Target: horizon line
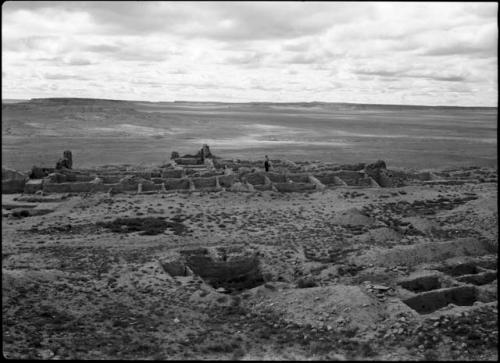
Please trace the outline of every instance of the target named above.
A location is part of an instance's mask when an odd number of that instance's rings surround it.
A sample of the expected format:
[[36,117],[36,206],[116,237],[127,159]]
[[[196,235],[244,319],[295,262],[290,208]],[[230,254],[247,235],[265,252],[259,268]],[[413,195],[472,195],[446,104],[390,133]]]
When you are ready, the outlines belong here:
[[90,100],[103,101],[126,102],[137,102],[160,103],[201,103],[224,104],[326,104],[349,105],[389,106],[410,107],[428,107],[451,108],[498,108],[498,106],[469,106],[447,105],[433,105],[411,104],[400,104],[378,103],[341,102],[317,101],[283,101],[279,102],[265,101],[243,101],[239,102],[223,101],[196,101],[184,100],[162,101],[147,101],[143,100],[121,99],[91,98],[93,97],[33,97],[31,98],[2,98],[2,104],[4,100],[22,101],[45,100]]

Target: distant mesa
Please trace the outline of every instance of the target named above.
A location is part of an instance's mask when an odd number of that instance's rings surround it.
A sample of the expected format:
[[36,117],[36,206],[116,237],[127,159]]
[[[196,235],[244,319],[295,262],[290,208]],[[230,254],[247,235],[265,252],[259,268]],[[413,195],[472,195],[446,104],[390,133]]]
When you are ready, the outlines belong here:
[[[268,107],[275,105],[286,107],[301,107],[305,108],[320,107],[329,109],[350,110],[389,110],[394,111],[429,109],[455,109],[488,110],[495,109],[498,107],[460,106],[450,106],[440,105],[436,106],[424,105],[383,104],[332,102],[322,102],[318,101],[306,102],[234,102],[177,100],[175,101],[162,101],[153,103],[160,103],[182,105],[242,105]],[[106,104],[123,105],[137,103],[151,102],[152,101],[107,99],[93,98],[63,97],[53,97],[51,98],[32,98],[28,100],[2,99],[2,104],[8,104],[23,103],[51,105],[91,105]]]

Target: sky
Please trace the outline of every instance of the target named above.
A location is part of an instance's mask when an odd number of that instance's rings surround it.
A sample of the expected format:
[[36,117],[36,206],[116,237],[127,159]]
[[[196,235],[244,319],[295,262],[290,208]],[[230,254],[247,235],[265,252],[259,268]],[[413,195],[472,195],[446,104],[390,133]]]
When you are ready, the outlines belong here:
[[46,97],[82,97],[149,101],[294,102],[328,102],[468,106],[498,106],[498,48],[498,3],[462,2],[207,2],[136,2],[10,1],[2,5],[2,99],[24,99]]

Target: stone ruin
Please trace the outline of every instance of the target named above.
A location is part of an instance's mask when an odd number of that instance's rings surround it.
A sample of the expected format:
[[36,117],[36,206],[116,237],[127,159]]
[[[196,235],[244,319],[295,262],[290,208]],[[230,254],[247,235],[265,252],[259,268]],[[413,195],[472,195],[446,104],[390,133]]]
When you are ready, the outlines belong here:
[[340,187],[363,188],[396,187],[419,184],[453,184],[479,181],[467,179],[467,175],[428,172],[412,173],[388,169],[385,162],[381,160],[371,164],[362,163],[341,165],[331,163],[313,164],[306,162],[292,162],[285,160],[272,160],[273,169],[269,172],[265,172],[261,161],[247,161],[223,159],[213,155],[206,144],[194,155],[185,155],[179,158],[179,153],[173,151],[171,162],[157,167],[143,168],[134,168],[128,165],[118,165],[87,169],[73,168],[71,151],[65,151],[62,159],[58,161],[56,168],[43,168],[34,166],[27,174],[2,169],[2,193],[34,193],[38,192],[57,193],[107,192],[112,193],[128,192],[147,193],[161,193],[174,191],[185,192],[201,191],[210,192],[226,191],[239,192],[250,192],[270,190],[278,192],[308,192]]
[[59,169],[58,170],[63,168],[72,169],[72,155],[71,151],[67,150],[63,152],[63,158],[59,160],[56,164],[56,165],[55,169]]
[[204,165],[208,160],[217,158],[211,153],[208,145],[204,144],[200,150],[194,155],[187,154],[181,157],[180,157],[178,152],[173,151],[171,155],[171,159],[177,164],[182,165]]

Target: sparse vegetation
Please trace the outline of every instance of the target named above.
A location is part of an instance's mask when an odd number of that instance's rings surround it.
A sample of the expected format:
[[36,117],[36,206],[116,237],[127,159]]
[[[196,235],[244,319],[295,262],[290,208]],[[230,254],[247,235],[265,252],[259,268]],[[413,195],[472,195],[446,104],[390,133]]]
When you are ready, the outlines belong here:
[[143,218],[118,218],[110,222],[98,222],[97,225],[109,229],[113,232],[118,233],[124,233],[141,232],[140,235],[155,235],[163,233],[166,229],[170,229],[177,235],[182,235],[188,230],[182,223],[167,221],[163,218],[159,217],[145,217]]

